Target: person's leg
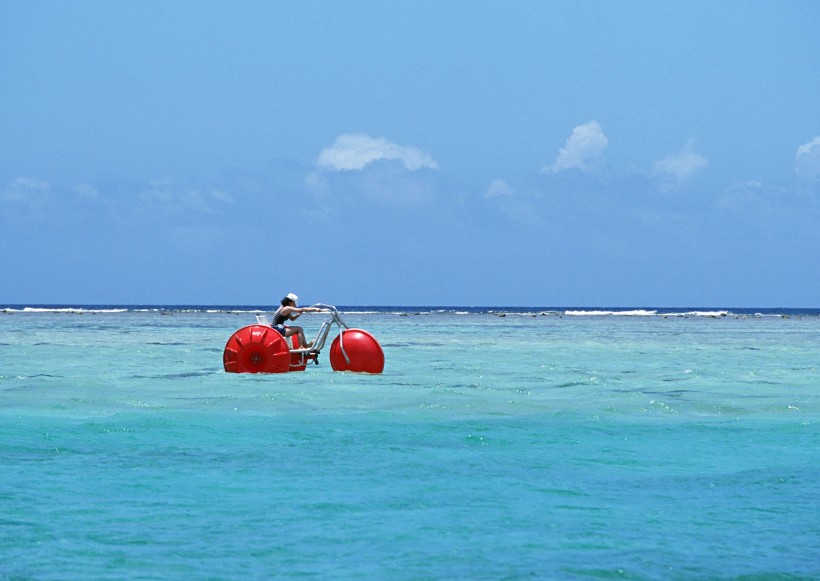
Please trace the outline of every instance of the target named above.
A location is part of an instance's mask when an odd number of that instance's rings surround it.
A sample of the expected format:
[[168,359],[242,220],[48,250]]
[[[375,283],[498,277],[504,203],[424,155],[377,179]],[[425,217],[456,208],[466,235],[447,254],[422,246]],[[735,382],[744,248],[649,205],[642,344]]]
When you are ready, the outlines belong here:
[[302,327],[298,326],[287,326],[287,332],[286,337],[296,334],[298,334],[300,348],[307,348],[313,345],[308,345],[304,332]]
[[304,331],[302,327],[298,327],[298,329],[300,345],[302,348],[308,348],[312,347],[312,342],[308,343]]

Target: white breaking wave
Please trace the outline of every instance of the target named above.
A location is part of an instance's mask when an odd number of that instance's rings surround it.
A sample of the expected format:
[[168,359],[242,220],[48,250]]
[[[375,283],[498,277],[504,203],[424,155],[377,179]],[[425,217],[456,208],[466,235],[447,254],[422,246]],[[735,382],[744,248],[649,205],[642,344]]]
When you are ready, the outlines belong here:
[[664,313],[664,316],[684,316],[707,317],[711,317],[715,318],[728,316],[729,312],[724,310],[719,311],[695,311],[680,313]]
[[729,311],[724,310],[712,311],[665,312],[660,313],[656,310],[649,310],[639,309],[637,310],[614,311],[608,310],[567,310],[564,314],[568,316],[626,316],[649,317],[653,316],[674,317],[710,317],[715,318],[724,317],[729,315]]
[[610,311],[596,310],[592,311],[576,310],[567,310],[564,315],[571,316],[653,316],[657,314],[657,311],[651,310],[641,310],[619,311]]
[[117,313],[127,312],[129,309],[122,308],[100,309],[72,308],[74,307],[52,308],[29,307],[25,307],[21,309],[6,308],[1,311],[8,313],[18,312],[19,313],[56,313],[79,314]]

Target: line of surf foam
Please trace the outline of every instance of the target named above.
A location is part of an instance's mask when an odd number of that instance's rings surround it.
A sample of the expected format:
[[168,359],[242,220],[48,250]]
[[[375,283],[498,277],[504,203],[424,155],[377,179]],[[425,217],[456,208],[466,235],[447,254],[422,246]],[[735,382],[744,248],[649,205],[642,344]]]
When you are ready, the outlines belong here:
[[721,318],[730,315],[729,310],[704,311],[660,312],[656,310],[636,309],[634,310],[567,310],[563,313],[567,316],[596,316],[600,317],[607,316],[642,317],[653,317],[657,316],[668,317],[700,317]]
[[90,308],[61,307],[57,308],[35,307],[25,307],[21,309],[9,308],[2,309],[3,313],[52,313],[57,314],[61,313],[72,314],[103,314],[128,312],[127,308],[102,308],[98,309]]
[[654,316],[659,313],[655,310],[648,310],[638,309],[636,310],[626,310],[622,311],[610,310],[567,310],[563,313],[567,316]]

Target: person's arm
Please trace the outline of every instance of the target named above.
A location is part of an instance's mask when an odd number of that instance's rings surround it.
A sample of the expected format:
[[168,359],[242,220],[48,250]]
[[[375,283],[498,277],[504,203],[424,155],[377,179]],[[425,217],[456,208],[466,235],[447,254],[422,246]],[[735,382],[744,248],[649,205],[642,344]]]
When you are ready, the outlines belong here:
[[285,307],[288,311],[286,314],[291,321],[297,319],[302,313],[309,312],[321,312],[321,309],[313,307],[305,307],[301,308],[293,307]]

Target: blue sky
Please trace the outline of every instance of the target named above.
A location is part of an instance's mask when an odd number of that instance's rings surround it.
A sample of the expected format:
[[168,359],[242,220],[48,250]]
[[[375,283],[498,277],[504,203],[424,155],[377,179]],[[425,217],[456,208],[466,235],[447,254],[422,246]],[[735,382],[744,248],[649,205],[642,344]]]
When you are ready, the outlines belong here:
[[304,299],[344,305],[695,306],[820,307],[820,2],[120,2],[112,1],[48,2],[10,0],[0,8],[0,303],[270,304],[289,291]]

